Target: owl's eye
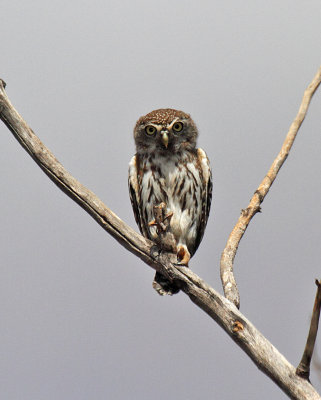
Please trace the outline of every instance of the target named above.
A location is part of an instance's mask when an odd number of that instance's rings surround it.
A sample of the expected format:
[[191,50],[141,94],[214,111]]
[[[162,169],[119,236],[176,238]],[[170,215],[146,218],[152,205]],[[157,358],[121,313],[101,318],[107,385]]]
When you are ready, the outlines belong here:
[[151,136],[155,135],[156,131],[156,128],[154,126],[150,125],[148,125],[147,127],[146,125],[145,131],[147,135]]
[[175,133],[178,133],[182,131],[183,129],[183,123],[179,122],[178,122],[174,123],[174,124],[172,128]]

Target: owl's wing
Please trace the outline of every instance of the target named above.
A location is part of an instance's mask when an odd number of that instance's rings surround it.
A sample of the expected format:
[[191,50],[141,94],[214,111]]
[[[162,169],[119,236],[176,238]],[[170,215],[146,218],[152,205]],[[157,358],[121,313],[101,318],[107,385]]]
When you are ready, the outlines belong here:
[[140,195],[138,175],[139,164],[139,160],[137,154],[131,160],[129,166],[129,171],[128,182],[130,198],[135,218],[137,224],[139,228],[142,235],[148,238],[148,233],[146,228],[144,222],[143,218],[141,214],[140,199]]
[[202,149],[198,148],[197,151],[197,162],[202,172],[202,209],[201,213],[199,226],[193,250],[193,255],[198,248],[203,237],[209,216],[212,198],[212,177],[210,165],[209,160],[206,154]]

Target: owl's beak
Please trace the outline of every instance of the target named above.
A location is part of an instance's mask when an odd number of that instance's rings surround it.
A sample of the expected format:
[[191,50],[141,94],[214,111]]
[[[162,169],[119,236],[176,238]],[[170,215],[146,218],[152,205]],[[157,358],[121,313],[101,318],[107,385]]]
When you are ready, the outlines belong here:
[[169,139],[168,136],[168,131],[161,131],[162,141],[166,149],[168,146]]

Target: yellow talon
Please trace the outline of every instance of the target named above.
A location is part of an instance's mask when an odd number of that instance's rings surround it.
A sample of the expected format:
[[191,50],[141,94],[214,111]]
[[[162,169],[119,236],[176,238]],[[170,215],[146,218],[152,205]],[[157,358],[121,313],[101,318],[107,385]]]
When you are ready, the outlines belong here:
[[180,265],[183,265],[188,266],[188,263],[191,257],[189,252],[185,246],[179,246],[178,249],[177,254],[177,258],[179,262]]

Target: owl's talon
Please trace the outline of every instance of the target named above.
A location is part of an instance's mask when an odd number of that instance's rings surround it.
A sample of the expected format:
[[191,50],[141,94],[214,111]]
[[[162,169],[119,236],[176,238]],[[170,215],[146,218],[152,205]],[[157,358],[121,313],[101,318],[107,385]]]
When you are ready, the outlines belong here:
[[165,207],[166,209],[166,204],[163,202],[153,207],[154,210],[154,214],[155,218],[147,224],[149,225],[147,226],[156,226],[158,235],[166,231],[169,225],[169,223],[165,223],[166,220],[170,221],[171,217],[173,216],[173,212],[169,212],[167,215],[164,215]]
[[184,267],[189,268],[189,265],[187,264],[183,264],[179,262],[175,263],[172,264],[178,267]]
[[174,212],[169,212],[164,218],[164,222],[167,218],[170,222],[171,217],[172,219],[173,213]]
[[186,247],[187,246],[178,246],[177,257],[178,261],[177,265],[184,266],[188,266],[188,263],[191,257],[189,252]]

